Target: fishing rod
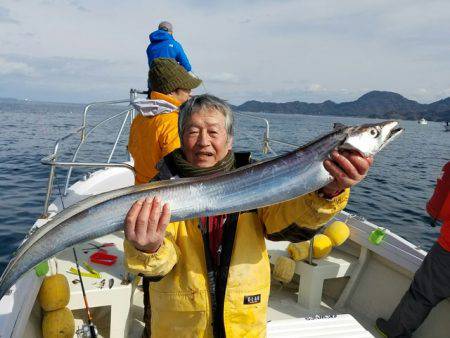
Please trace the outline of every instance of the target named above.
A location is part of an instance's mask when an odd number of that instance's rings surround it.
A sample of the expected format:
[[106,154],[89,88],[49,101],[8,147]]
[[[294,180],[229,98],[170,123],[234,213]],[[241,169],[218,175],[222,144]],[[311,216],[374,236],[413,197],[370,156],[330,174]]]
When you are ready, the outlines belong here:
[[74,255],[79,278],[82,290],[83,297],[85,305],[85,308],[87,313],[89,330],[91,338],[97,338],[97,334],[96,329],[92,321],[92,317],[89,306],[87,300],[87,298],[81,274],[77,256],[76,252],[74,247],[72,247]]

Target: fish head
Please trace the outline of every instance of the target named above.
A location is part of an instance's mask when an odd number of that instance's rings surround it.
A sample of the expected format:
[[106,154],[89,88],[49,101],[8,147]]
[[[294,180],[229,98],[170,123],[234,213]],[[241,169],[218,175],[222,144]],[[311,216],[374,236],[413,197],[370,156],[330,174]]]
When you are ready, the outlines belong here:
[[368,124],[352,127],[348,127],[346,130],[347,136],[343,144],[338,148],[359,152],[362,156],[366,157],[374,155],[402,133],[404,129],[399,127],[399,123],[396,121],[385,121],[380,123]]

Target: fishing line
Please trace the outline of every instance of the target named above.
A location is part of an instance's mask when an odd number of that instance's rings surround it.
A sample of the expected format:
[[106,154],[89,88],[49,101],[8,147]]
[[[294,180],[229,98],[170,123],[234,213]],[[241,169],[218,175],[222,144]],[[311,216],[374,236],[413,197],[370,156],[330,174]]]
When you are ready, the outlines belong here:
[[77,256],[76,251],[74,247],[72,247],[78,274],[82,291],[85,307],[87,313],[88,321],[90,332],[92,338],[96,338],[97,336],[96,330],[95,327],[92,322],[92,317],[88,303],[86,294],[83,281],[81,274]]
[[[95,327],[93,324],[92,320],[92,316],[88,303],[83,281],[81,274],[78,260],[77,255],[75,249],[75,247],[72,247],[75,260],[76,266],[81,287],[85,306],[86,311],[88,319],[88,324],[90,332],[90,337],[95,338],[97,337],[97,335]],[[55,178],[56,184],[58,188],[59,193],[61,202],[62,204],[62,208],[65,209],[65,207],[62,194],[61,189],[57,175],[56,170],[55,171]]]
[[63,209],[65,209],[65,207],[63,199],[63,195],[61,191],[61,186],[60,188],[59,181],[57,175],[57,171],[55,167],[55,178],[56,184],[58,188],[59,193],[62,206]]
[[[96,329],[92,321],[92,315],[89,307],[82,277],[77,256],[75,249],[75,247],[72,247],[75,260],[76,266],[81,287],[86,311],[88,319],[88,324],[91,338],[97,338],[97,334]],[[58,190],[60,197],[62,208],[65,209],[64,201],[63,200],[63,196],[57,175],[57,170],[55,170],[55,179]],[[55,259],[55,263],[57,264],[56,261]],[[57,266],[56,264],[56,268],[57,270]]]
[[[201,83],[201,84],[206,94],[207,92],[208,94],[208,92],[205,85],[203,79]],[[198,79],[200,78],[198,77],[197,74],[192,71],[189,72]]]
[[203,80],[202,82],[202,86],[206,94],[207,92],[208,94],[208,90],[206,89],[206,85],[205,87]]

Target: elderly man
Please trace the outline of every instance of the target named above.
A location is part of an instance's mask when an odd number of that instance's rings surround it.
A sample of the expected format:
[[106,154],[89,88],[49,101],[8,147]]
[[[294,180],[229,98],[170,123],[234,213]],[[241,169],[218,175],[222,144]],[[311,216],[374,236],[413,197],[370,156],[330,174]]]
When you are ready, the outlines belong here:
[[[237,213],[169,223],[170,212],[168,203],[162,205],[160,198],[137,201],[128,212],[125,223],[125,242],[126,266],[132,272],[151,277],[154,281],[150,285],[151,319],[151,337],[264,337],[266,330],[266,318],[270,285],[270,266],[264,239],[301,241],[312,237],[320,227],[346,206],[350,188],[364,178],[372,162],[371,158],[367,159],[355,154],[340,154],[336,152],[323,164],[336,179],[319,192],[314,192],[286,202],[264,208]],[[191,177],[232,170],[236,166],[232,149],[233,135],[233,117],[230,109],[225,102],[211,95],[201,95],[190,99],[180,108],[179,125],[181,147],[165,157],[160,166],[162,179],[172,176]]]

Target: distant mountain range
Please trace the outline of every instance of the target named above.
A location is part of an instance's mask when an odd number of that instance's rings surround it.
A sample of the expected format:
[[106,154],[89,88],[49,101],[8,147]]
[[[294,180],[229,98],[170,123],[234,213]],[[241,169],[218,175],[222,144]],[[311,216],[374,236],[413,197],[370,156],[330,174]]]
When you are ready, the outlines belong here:
[[390,119],[418,120],[422,117],[431,121],[450,121],[450,97],[428,104],[422,104],[408,99],[397,93],[384,91],[372,91],[365,94],[356,100],[351,102],[336,103],[332,101],[328,100],[322,103],[309,103],[297,101],[282,103],[253,101],[248,101],[238,106],[232,107],[238,111],[255,112],[265,112],[295,114],[351,116]]
[[[338,103],[328,100],[321,103],[309,103],[297,101],[282,103],[254,101],[256,100],[249,101],[237,106],[232,106],[232,108],[239,111],[254,112],[261,112],[316,115],[351,116],[358,117],[364,117],[384,119],[393,119],[416,120],[424,118],[430,121],[450,121],[450,97],[428,104],[423,104],[413,100],[410,100],[397,93],[385,91],[372,91],[363,95],[354,101],[348,102]],[[0,98],[0,111],[7,108],[8,105],[24,104],[31,107],[35,104],[45,104],[49,105],[62,104],[73,107],[80,106],[82,108],[83,104],[65,103],[41,102],[25,100],[21,100],[13,98]]]

